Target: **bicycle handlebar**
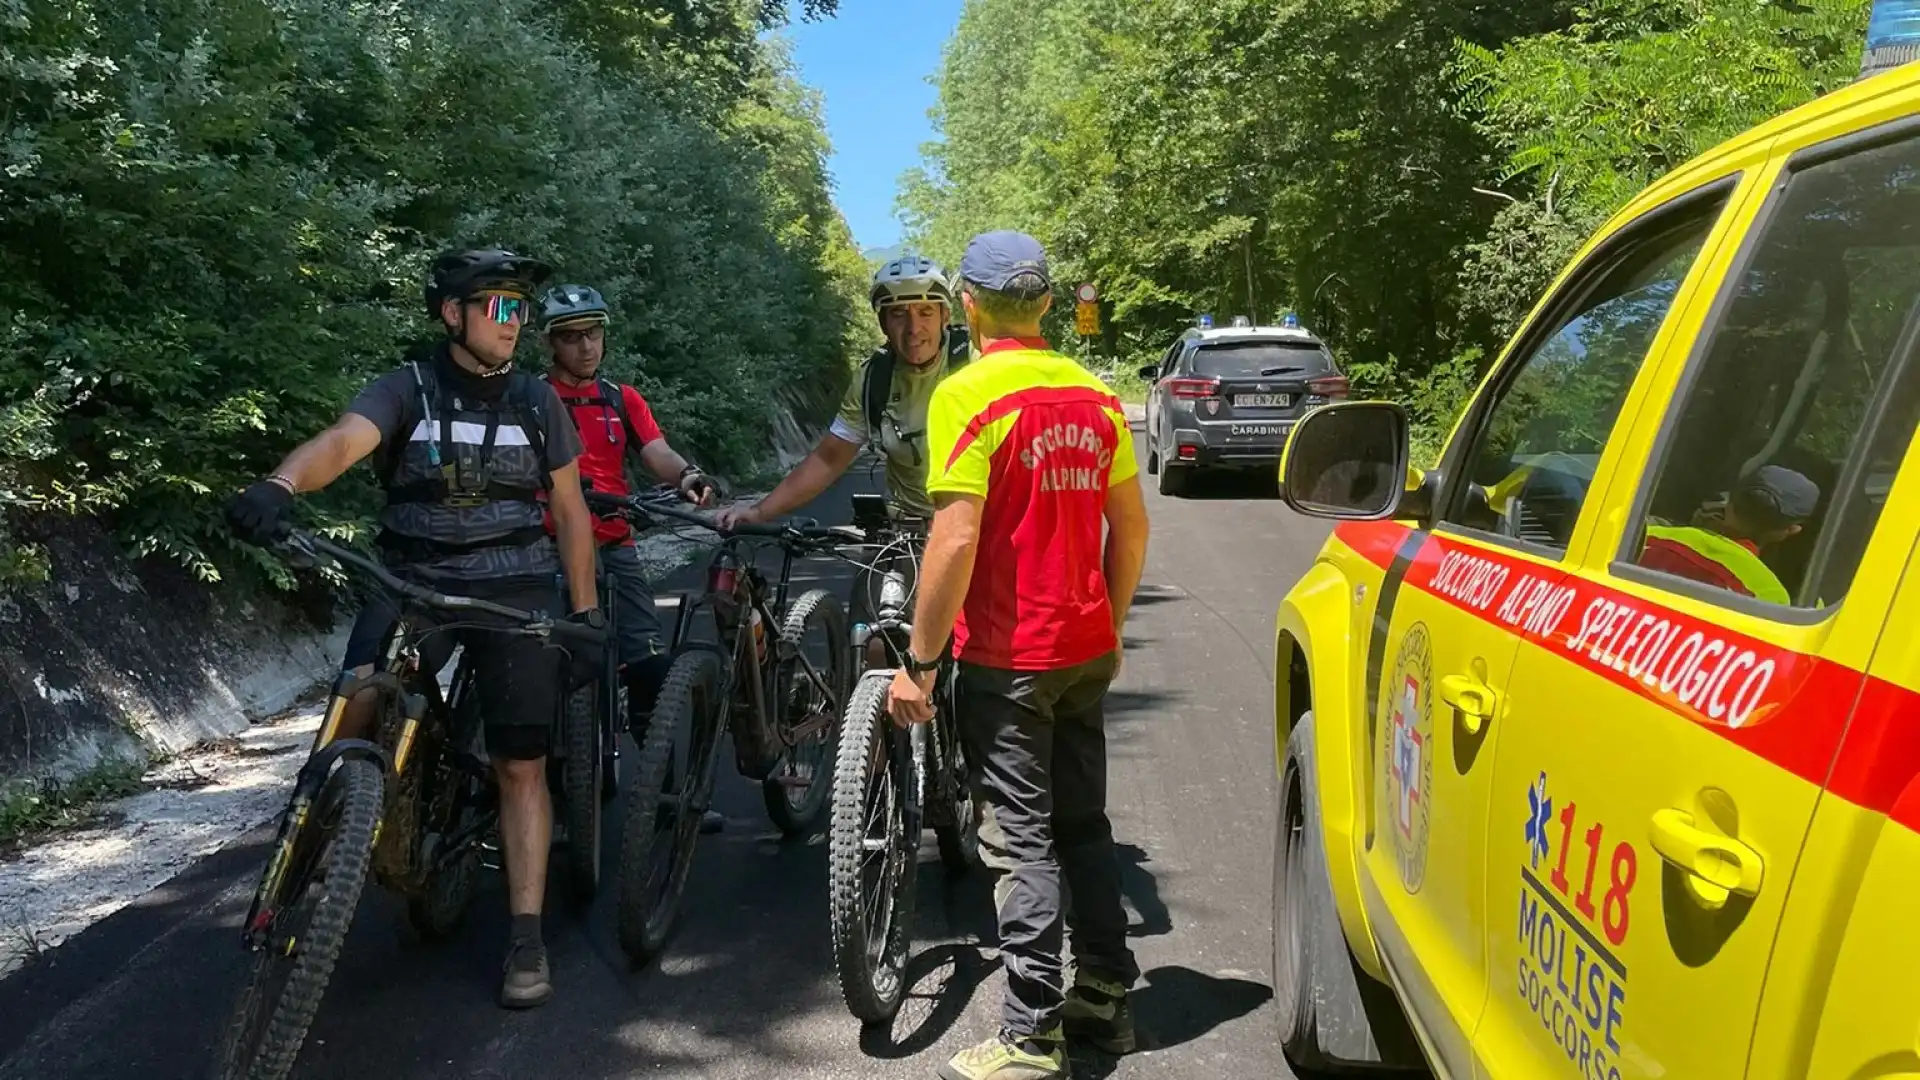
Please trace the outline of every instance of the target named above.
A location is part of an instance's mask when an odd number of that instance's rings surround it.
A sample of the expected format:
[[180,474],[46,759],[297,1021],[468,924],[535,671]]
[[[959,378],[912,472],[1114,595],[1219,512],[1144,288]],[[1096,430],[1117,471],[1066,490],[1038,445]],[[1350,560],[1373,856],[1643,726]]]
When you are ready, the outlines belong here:
[[282,545],[309,557],[322,554],[365,573],[396,593],[430,607],[445,611],[490,614],[519,623],[526,632],[599,645],[608,640],[605,632],[544,613],[514,608],[473,597],[447,595],[398,577],[374,560],[304,530],[289,529],[281,541]]
[[711,514],[682,508],[677,498],[634,496],[619,496],[587,490],[584,494],[589,507],[597,513],[618,513],[641,518],[655,514],[698,526],[726,537],[762,537],[793,546],[814,546],[826,543],[865,542],[866,536],[863,531],[847,526],[824,526],[813,520],[777,523],[738,523],[730,527],[721,527]]

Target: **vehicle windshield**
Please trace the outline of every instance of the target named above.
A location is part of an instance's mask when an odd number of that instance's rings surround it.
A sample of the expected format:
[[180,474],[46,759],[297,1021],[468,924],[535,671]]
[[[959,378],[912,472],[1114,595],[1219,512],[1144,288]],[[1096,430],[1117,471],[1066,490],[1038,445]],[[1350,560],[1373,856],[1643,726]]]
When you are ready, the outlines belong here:
[[1316,374],[1331,367],[1330,359],[1321,347],[1315,344],[1283,342],[1244,342],[1202,346],[1191,360],[1194,375],[1227,378]]

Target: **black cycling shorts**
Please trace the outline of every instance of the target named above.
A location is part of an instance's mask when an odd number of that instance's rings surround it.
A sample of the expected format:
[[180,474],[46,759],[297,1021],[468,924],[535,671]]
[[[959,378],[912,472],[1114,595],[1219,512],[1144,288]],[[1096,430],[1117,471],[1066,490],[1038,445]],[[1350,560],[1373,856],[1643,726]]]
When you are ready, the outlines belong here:
[[[536,638],[483,628],[511,624],[497,617],[476,613],[451,614],[416,608],[409,631],[419,645],[424,670],[442,672],[457,645],[477,675],[475,688],[488,756],[508,760],[535,760],[547,756],[567,653]],[[381,593],[372,598],[361,610],[350,633],[342,668],[377,664],[400,612],[394,599]],[[467,595],[511,607],[553,613],[558,594],[551,578],[537,580],[440,584],[440,591]],[[460,625],[440,630],[449,621]]]

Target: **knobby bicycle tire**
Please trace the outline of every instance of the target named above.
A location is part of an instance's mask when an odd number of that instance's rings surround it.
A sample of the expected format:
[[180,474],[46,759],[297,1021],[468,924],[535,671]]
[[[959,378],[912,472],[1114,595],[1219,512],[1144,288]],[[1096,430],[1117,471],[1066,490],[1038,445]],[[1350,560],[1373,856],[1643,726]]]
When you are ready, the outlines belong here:
[[[616,920],[620,945],[636,965],[643,965],[661,952],[674,927],[698,835],[704,790],[718,742],[721,684],[719,659],[707,650],[692,650],[676,658],[662,686],[633,771],[623,827]],[[687,732],[687,766],[674,786],[673,752],[676,733],[683,729]],[[662,841],[670,845],[663,879],[656,889],[653,868]],[[671,794],[678,805],[669,813],[663,796]]]
[[566,699],[564,721],[567,755],[561,774],[567,837],[566,862],[575,901],[585,904],[597,894],[601,880],[603,763],[602,726],[599,708],[604,687],[597,683],[582,687]]
[[[447,940],[461,927],[479,885],[480,857],[477,848],[472,845],[440,866],[429,866],[418,891],[406,898],[407,921],[423,939],[432,941]],[[446,786],[444,795],[458,812],[443,820],[434,819],[441,842],[460,833],[470,818],[478,815],[474,789],[478,783],[447,760],[451,750],[442,745],[434,754],[411,767],[422,769],[423,785]],[[443,859],[438,847],[422,854],[436,864]]]
[[[842,726],[835,770],[829,850],[830,925],[839,984],[848,1010],[863,1023],[886,1023],[898,1012],[905,992],[904,971],[911,939],[919,836],[904,836],[921,792],[918,765],[902,769],[900,763],[911,756],[894,752],[894,741],[906,735],[894,732],[886,711],[889,676],[873,672],[862,678],[851,697]],[[879,781],[893,787],[882,836],[872,836],[869,803]],[[864,876],[870,840],[881,840],[886,858],[871,907]],[[875,909],[885,913],[885,936],[875,949],[873,928]]]
[[[825,705],[830,718],[830,726],[807,751],[814,758],[812,775],[803,797],[796,802],[789,793],[794,790],[780,781],[781,769],[762,783],[763,802],[770,819],[789,838],[813,833],[827,809],[842,707],[844,703],[851,656],[845,609],[839,600],[825,589],[816,589],[803,594],[789,608],[780,631],[783,642],[802,651],[810,627],[825,633],[828,651],[826,669],[823,673],[833,699]],[[772,707],[785,711],[792,708],[793,685],[806,672],[796,659],[775,683],[778,696]],[[799,748],[788,749],[789,760]]]
[[[382,803],[384,776],[375,763],[349,758],[330,777],[304,830],[331,831],[291,898],[298,905],[317,887],[306,928],[295,937],[290,953],[267,947],[255,953],[253,966],[225,1031],[215,1080],[283,1080],[290,1073],[325,992],[368,876]],[[261,1000],[278,966],[292,967],[276,1000]],[[331,830],[326,830],[327,819],[336,819]]]

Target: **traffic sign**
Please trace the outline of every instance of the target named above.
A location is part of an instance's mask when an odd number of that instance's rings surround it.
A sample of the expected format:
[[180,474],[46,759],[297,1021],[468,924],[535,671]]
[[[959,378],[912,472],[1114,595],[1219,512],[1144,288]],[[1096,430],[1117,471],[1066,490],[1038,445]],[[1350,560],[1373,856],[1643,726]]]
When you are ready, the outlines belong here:
[[1079,285],[1076,290],[1076,299],[1083,304],[1094,304],[1098,299],[1098,290],[1092,282],[1086,282]]
[[1099,307],[1097,303],[1089,302],[1081,302],[1076,305],[1076,332],[1083,337],[1097,336],[1100,331]]

